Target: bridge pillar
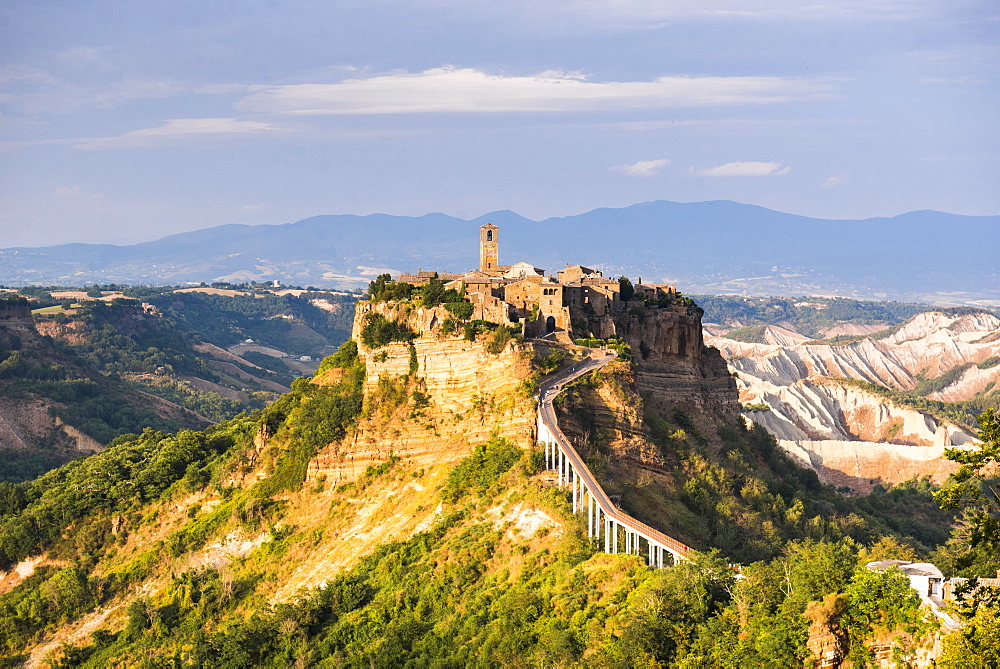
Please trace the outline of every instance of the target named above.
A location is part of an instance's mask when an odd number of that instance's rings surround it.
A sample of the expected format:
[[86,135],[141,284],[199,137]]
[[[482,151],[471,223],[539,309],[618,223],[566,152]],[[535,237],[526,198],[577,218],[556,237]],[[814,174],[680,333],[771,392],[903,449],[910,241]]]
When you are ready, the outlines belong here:
[[572,503],[572,508],[574,516],[577,514],[578,510],[577,485],[578,487],[578,477],[574,475],[575,473],[571,465],[570,470],[570,479]]
[[588,518],[588,538],[593,537],[593,531],[594,527],[593,518],[593,495],[587,490]]
[[618,553],[618,538],[619,532],[617,523],[613,521],[612,524],[613,531],[612,544],[612,552]]

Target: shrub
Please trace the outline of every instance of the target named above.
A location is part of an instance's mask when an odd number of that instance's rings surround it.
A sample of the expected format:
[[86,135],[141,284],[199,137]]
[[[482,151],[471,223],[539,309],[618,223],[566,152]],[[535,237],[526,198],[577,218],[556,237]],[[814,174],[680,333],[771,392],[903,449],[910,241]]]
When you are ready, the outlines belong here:
[[515,338],[518,333],[516,329],[509,326],[498,326],[489,337],[486,343],[486,352],[492,355],[496,355],[502,352],[510,341]]
[[477,446],[472,455],[464,459],[450,472],[441,496],[447,501],[454,502],[466,494],[472,492],[484,494],[506,473],[521,456],[521,450],[503,437],[493,437],[485,444]]
[[380,314],[372,312],[366,315],[361,334],[362,342],[370,349],[379,348],[393,342],[408,342],[416,337],[415,333],[409,331],[405,325],[396,321],[390,321]]
[[978,369],[988,369],[998,365],[1000,365],[1000,356],[992,356],[988,358],[977,364]]
[[500,326],[492,322],[480,319],[476,319],[468,322],[463,327],[463,334],[465,339],[469,341],[475,341],[477,335],[493,331]]
[[474,309],[473,305],[471,303],[462,301],[464,302],[450,302],[444,305],[446,310],[458,320],[466,320],[472,316]]
[[557,370],[565,360],[569,358],[570,354],[566,351],[562,349],[556,349],[547,355],[535,360],[536,367],[544,374],[549,374]]

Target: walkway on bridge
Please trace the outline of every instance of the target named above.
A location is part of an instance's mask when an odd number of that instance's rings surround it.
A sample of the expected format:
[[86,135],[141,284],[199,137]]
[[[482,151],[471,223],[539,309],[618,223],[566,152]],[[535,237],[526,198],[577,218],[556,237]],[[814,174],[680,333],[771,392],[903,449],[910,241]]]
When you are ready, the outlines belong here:
[[622,552],[646,555],[650,566],[660,568],[687,557],[690,550],[687,546],[626,514],[614,505],[565,434],[560,430],[552,402],[568,383],[615,360],[618,354],[611,350],[590,349],[590,356],[541,383],[538,398],[538,441],[545,445],[546,468],[556,470],[558,485],[571,487],[574,514],[585,510],[587,516],[588,536],[603,542],[604,552]]

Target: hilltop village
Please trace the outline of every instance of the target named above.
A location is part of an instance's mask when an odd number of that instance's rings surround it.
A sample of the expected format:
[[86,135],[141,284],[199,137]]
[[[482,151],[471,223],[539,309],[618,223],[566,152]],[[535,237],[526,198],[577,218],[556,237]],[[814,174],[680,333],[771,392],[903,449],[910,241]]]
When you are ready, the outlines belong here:
[[491,223],[480,226],[480,267],[460,275],[423,270],[413,274],[400,274],[395,281],[420,286],[436,280],[445,282],[444,288],[459,291],[474,307],[473,318],[504,324],[521,323],[525,337],[551,336],[558,341],[587,336],[606,337],[614,335],[613,315],[630,313],[641,315],[646,308],[686,310],[691,303],[679,295],[672,284],[632,284],[626,277],[618,280],[605,277],[601,271],[580,265],[568,266],[552,275],[526,261],[507,266],[499,263],[499,227]]

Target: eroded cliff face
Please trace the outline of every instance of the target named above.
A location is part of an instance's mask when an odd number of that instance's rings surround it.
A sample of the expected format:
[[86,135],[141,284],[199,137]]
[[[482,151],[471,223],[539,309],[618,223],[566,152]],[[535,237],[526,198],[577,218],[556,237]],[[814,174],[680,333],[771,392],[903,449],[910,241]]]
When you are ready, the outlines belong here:
[[[364,414],[352,436],[342,443],[324,450],[310,467],[309,479],[353,480],[370,465],[385,461],[390,456],[407,459],[422,466],[460,459],[493,436],[504,437],[525,449],[535,443],[535,402],[531,383],[533,346],[510,340],[498,353],[487,352],[488,336],[481,335],[477,341],[468,341],[459,334],[442,334],[440,326],[450,315],[444,308],[409,308],[390,303],[371,304],[359,302],[352,335],[366,366]],[[363,345],[361,334],[365,316],[373,311],[404,325],[417,336],[411,343],[393,342],[375,349]]]
[[[533,395],[531,359],[548,353],[551,343],[538,341],[510,342],[499,352],[489,353],[485,334],[472,343],[457,334],[443,334],[441,325],[451,316],[444,307],[422,308],[403,304],[358,302],[352,335],[366,364],[366,417],[351,443],[319,460],[315,475],[346,477],[345,467],[357,472],[390,453],[421,460],[462,458],[472,446],[498,434],[525,448],[535,442],[535,403]],[[660,409],[685,408],[699,420],[734,419],[740,410],[735,382],[719,352],[703,345],[700,309],[687,308],[603,317],[594,334],[620,336],[630,344],[634,359],[632,363],[616,362],[594,375],[599,380],[586,400],[597,421],[592,428],[608,431],[618,456],[655,467],[660,458],[658,449],[650,442],[643,420],[646,402]],[[418,336],[409,344],[395,342],[372,350],[362,344],[362,329],[368,314],[374,312],[401,324]],[[392,409],[384,397],[415,393],[427,397],[427,405],[416,409],[411,400]],[[402,419],[417,415],[417,424]]]
[[591,320],[592,331],[603,337],[614,335],[624,338],[631,347],[635,361],[635,384],[639,393],[665,405],[690,407],[696,410],[732,414],[738,411],[738,395],[733,378],[719,352],[714,348],[705,346],[702,333],[701,310],[696,307],[677,307],[673,309],[651,309],[642,314],[624,313]]
[[[974,314],[955,316],[934,312],[917,314],[893,332],[881,338],[871,337],[843,345],[815,344],[783,337],[784,343],[760,344],[739,342],[721,337],[708,337],[708,343],[719,349],[740,378],[753,377],[777,386],[787,386],[800,379],[817,376],[852,378],[902,390],[914,390],[922,379],[932,379],[961,366],[970,367],[961,376],[944,385],[932,398],[953,400],[968,399],[985,389],[1000,386],[1000,364],[978,368],[980,363],[988,366],[988,360],[1000,354],[1000,320],[989,314]],[[777,342],[775,328],[768,327],[763,334],[766,340]]]
[[989,363],[1000,353],[1000,318],[980,313],[959,316],[930,312],[919,314],[884,336],[867,338],[844,345],[812,344],[794,337],[794,333],[767,328],[762,335],[770,344],[744,343],[720,337],[708,337],[708,342],[719,349],[736,375],[741,403],[766,403],[770,410],[747,412],[747,418],[767,428],[787,452],[817,471],[825,482],[866,493],[875,483],[892,484],[927,474],[940,484],[956,467],[944,457],[944,448],[974,445],[974,435],[965,428],[899,404],[886,397],[837,379],[844,378],[872,383],[894,389],[912,391],[924,380],[939,378],[939,389],[927,395],[930,399],[961,400],[992,392],[1000,382],[1000,366]]
[[[324,585],[380,543],[402,540],[432,527],[442,516],[438,490],[444,485],[451,465],[494,436],[502,436],[525,449],[534,445],[536,420],[531,368],[532,346],[511,340],[497,353],[488,353],[488,334],[469,342],[459,334],[442,335],[439,325],[450,315],[442,308],[424,309],[360,302],[352,334],[365,365],[364,406],[355,426],[341,439],[322,447],[309,462],[302,493],[290,495],[287,516],[301,518],[304,526],[317,525],[318,540],[309,550],[298,554],[269,598],[274,602],[293,601],[303,589]],[[365,315],[373,311],[403,324],[418,336],[410,343],[395,342],[372,349],[363,345],[361,334]],[[225,485],[245,487],[268,477],[267,449],[289,447],[264,431],[256,436],[248,468],[225,481]],[[547,518],[539,520],[535,509],[526,509],[497,522],[528,522],[558,532],[557,522]],[[339,383],[344,370],[334,369],[318,373],[313,380],[318,386]],[[383,466],[392,474],[373,478],[365,473]],[[334,514],[330,500],[337,495],[347,498]]]
[[[73,426],[65,423],[50,411],[53,402],[35,397],[21,391],[5,395],[0,384],[0,449],[32,450],[44,445],[50,450],[89,453],[97,452],[103,449],[103,445]],[[51,348],[39,335],[28,304],[0,305],[0,363],[17,358],[49,362],[58,358]],[[16,374],[16,368],[11,374]]]

